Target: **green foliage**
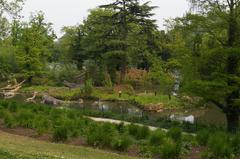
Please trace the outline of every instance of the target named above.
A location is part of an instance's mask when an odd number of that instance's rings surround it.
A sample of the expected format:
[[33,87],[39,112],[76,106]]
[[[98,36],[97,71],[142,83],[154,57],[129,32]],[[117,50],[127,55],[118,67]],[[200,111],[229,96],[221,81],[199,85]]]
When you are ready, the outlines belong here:
[[147,139],[145,138],[149,137],[150,133],[150,131],[148,127],[144,126],[140,126],[131,124],[131,125],[128,126],[129,134],[133,136],[137,139],[139,140],[143,139]]
[[83,89],[82,87],[82,92],[84,95],[85,96],[91,96],[92,93],[94,88],[93,87],[92,81],[93,80],[89,79],[87,80],[86,80]]
[[45,22],[44,15],[41,11],[36,15],[32,15],[30,22],[26,24],[18,22],[19,21],[14,21],[12,36],[13,36],[14,45],[16,48],[16,55],[18,63],[19,68],[19,72],[24,74],[27,78],[32,77],[38,75],[42,75],[45,70],[46,63],[51,55],[55,36],[52,29],[52,24],[50,23]]
[[34,113],[29,110],[25,111],[21,111],[18,113],[16,118],[17,120],[18,125],[25,128],[33,128],[33,125]]
[[166,159],[175,159],[179,158],[181,151],[181,149],[178,144],[174,143],[174,141],[170,139],[166,139],[168,140],[165,140],[165,142],[160,148],[160,154],[161,158]]
[[235,135],[234,135],[232,139],[231,138],[231,143],[233,150],[236,155],[240,155],[240,134],[239,133]]
[[[174,82],[174,78],[170,75],[170,72],[169,72],[164,69],[165,65],[162,61],[158,60],[154,60],[152,67],[151,66],[149,74],[147,78],[152,82],[154,86],[158,86],[160,88],[155,88],[155,90],[157,90],[159,89],[163,92],[167,94],[169,94],[172,90]],[[160,68],[159,66],[160,64]]]
[[9,114],[6,112],[5,111],[4,118],[4,125],[8,128],[13,128],[15,124],[14,118]]
[[95,124],[92,124],[89,129],[87,135],[87,143],[93,146],[98,147],[110,147],[115,136],[115,131],[112,124],[108,124],[106,123],[104,124],[99,126]]
[[38,135],[40,136],[44,134],[44,133],[48,131],[51,126],[50,124],[52,124],[46,119],[44,119],[44,117],[40,115],[35,117],[33,122],[33,126],[36,130]]
[[129,136],[125,135],[122,136],[114,138],[113,142],[112,140],[112,145],[113,149],[120,151],[127,151],[131,145],[132,143],[131,138]]
[[62,142],[67,140],[68,138],[68,131],[67,127],[63,125],[64,126],[59,126],[55,128],[54,127],[53,134],[53,141],[58,142]]
[[[48,64],[50,65],[47,73],[48,78],[49,78],[54,81],[58,83],[56,84],[62,84],[62,82],[66,80],[66,81],[70,81],[74,80],[74,76],[75,78],[79,73],[78,69],[77,68],[74,64],[66,63],[56,63],[52,62],[54,63]],[[49,84],[50,85],[48,81],[47,84]]]
[[161,131],[159,130],[157,131],[153,133],[152,132],[149,140],[150,141],[150,145],[154,146],[158,146],[163,144],[165,141],[165,137],[166,137],[164,133]]
[[177,142],[181,142],[182,138],[182,130],[183,129],[179,128],[175,127],[177,128],[172,128],[167,132],[167,136],[169,136],[172,140],[173,138],[173,141]]
[[197,133],[197,137],[196,137],[199,144],[203,146],[206,146],[208,142],[209,136],[209,132],[206,130],[202,130]]
[[208,149],[210,157],[212,156],[212,157],[220,159],[221,158],[231,158],[233,151],[229,141],[229,136],[224,133],[220,132],[216,133],[215,133],[211,135],[210,135],[208,143]]
[[17,112],[18,108],[17,102],[13,101],[14,102],[11,102],[8,106],[9,111],[12,112]]

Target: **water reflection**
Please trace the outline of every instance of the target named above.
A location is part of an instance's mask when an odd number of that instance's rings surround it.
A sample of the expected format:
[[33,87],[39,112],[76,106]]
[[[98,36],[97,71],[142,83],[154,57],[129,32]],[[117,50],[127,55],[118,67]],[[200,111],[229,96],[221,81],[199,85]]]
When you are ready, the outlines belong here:
[[190,123],[194,123],[196,122],[198,123],[215,124],[221,125],[226,124],[226,119],[224,114],[221,110],[216,107],[211,105],[206,108],[194,108],[190,109],[170,110],[163,110],[165,111],[159,113],[149,112],[143,111],[136,106],[127,102],[121,101],[96,101],[86,101],[85,99],[84,104],[84,108],[86,108],[98,111],[107,112],[111,112],[116,114],[120,114],[125,115],[123,114],[139,117],[143,116],[143,114],[149,118],[150,119],[167,118],[173,120],[181,121],[185,121]]

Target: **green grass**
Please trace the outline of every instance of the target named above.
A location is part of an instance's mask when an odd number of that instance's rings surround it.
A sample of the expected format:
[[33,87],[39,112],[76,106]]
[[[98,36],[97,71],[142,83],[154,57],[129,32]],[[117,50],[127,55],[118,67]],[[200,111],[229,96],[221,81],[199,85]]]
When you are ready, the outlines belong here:
[[65,159],[134,159],[133,157],[123,156],[116,154],[95,149],[76,146],[67,145],[61,144],[57,144],[40,141],[39,141],[26,137],[19,136],[6,133],[0,131],[0,140],[1,138],[0,147],[0,158],[3,159],[56,159],[60,159],[58,158]]
[[165,108],[182,108],[183,104],[179,98],[172,96],[172,98],[170,101],[168,95],[165,95],[159,94],[156,96],[153,94],[130,95],[125,93],[122,94],[121,99],[118,94],[119,93],[110,93],[101,89],[95,89],[92,95],[93,96],[99,98],[103,100],[124,100],[133,101],[137,103],[142,106],[152,104],[158,104],[162,103]]
[[26,87],[21,90],[23,92],[25,92],[30,93],[35,91],[41,93],[46,92],[50,95],[59,99],[64,100],[78,100],[81,96],[81,92],[82,92],[80,88],[72,89],[70,89],[66,87],[58,87],[42,86],[34,86],[30,87]]
[[[165,108],[180,108],[184,107],[182,102],[179,98],[172,96],[172,98],[170,101],[168,95],[159,94],[158,93],[156,97],[154,94],[144,94],[138,95],[140,94],[132,95],[123,92],[121,99],[118,94],[118,93],[104,89],[94,88],[94,90],[91,96],[96,98],[100,98],[102,100],[122,100],[133,101],[137,103],[142,106],[152,104],[159,104],[161,103],[164,107]],[[48,92],[50,95],[63,100],[76,100],[81,97],[81,91],[79,88],[73,89],[69,89],[65,87],[59,87],[39,86],[33,86],[31,87],[27,87],[22,89],[23,92],[35,92],[33,91],[42,92]]]

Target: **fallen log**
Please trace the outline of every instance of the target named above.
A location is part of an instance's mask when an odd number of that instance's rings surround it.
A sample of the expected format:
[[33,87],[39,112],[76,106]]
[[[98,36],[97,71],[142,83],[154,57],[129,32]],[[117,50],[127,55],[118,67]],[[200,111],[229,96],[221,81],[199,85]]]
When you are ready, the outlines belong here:
[[0,92],[0,94],[3,94],[4,98],[7,99],[13,98],[15,96],[22,86],[22,85],[25,81],[25,80],[20,83],[16,83],[18,84],[11,86],[13,85],[8,85],[5,87],[0,89],[2,92]]
[[22,85],[26,80],[21,81],[23,82],[17,83],[17,84],[12,86],[11,84],[6,86],[6,87],[0,89],[0,90],[7,91],[9,90],[10,91],[15,89],[21,86],[22,86]]

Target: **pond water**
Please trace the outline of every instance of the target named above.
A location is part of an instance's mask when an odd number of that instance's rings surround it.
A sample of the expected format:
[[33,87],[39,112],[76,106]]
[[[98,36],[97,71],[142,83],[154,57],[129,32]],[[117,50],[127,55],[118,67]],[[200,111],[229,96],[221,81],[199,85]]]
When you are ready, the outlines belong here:
[[176,120],[186,118],[188,118],[192,116],[194,117],[194,122],[212,124],[216,124],[221,125],[226,124],[226,118],[223,112],[218,108],[212,105],[210,105],[205,108],[179,109],[181,110],[166,110],[160,113],[150,112],[143,111],[139,108],[137,106],[125,101],[95,101],[85,100],[83,105],[79,106],[73,106],[81,109],[86,108],[92,110],[103,112],[111,112],[117,114],[128,115],[133,116],[140,117],[144,115],[146,116],[147,115],[149,119],[168,118],[172,116],[174,116]]

